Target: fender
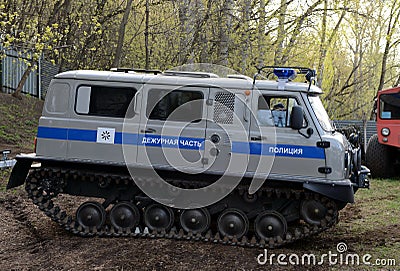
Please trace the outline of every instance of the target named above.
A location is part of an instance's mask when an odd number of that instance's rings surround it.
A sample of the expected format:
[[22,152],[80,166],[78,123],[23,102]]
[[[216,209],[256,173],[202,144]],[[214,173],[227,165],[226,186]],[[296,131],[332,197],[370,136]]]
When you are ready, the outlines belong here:
[[13,168],[9,181],[6,188],[7,190],[13,188],[23,185],[30,169],[33,161],[30,159],[23,158],[17,156],[16,159],[17,161]]
[[323,195],[327,197],[341,202],[348,203],[354,203],[354,192],[352,184],[348,185],[327,184],[319,183],[304,183],[303,186],[304,188],[309,190]]

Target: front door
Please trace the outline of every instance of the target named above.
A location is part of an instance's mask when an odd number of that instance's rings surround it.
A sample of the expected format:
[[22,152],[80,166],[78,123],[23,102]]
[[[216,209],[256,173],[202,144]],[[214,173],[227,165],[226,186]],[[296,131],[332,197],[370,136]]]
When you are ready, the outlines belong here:
[[[317,170],[321,167],[325,167],[325,154],[324,149],[317,147],[317,142],[321,140],[317,130],[314,126],[312,120],[303,104],[300,95],[295,94],[291,95],[278,93],[264,94],[259,93],[253,95],[253,111],[255,116],[251,124],[250,132],[251,146],[251,160],[249,164],[249,172],[257,172],[258,176],[283,179],[296,179],[300,176],[307,177],[326,177]],[[292,108],[296,105],[302,106],[305,113],[304,128],[299,131],[295,130],[290,127],[290,116]],[[270,157],[266,161],[260,162],[265,157]]]

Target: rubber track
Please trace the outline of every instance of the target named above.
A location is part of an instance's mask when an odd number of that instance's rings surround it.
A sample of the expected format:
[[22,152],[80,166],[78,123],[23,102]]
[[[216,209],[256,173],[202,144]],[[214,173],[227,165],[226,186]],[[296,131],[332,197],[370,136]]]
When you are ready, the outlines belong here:
[[[186,233],[181,228],[178,232],[175,226],[167,232],[148,232],[147,227],[137,227],[133,230],[116,230],[113,226],[105,225],[101,229],[91,228],[84,228],[77,223],[72,216],[61,210],[60,206],[55,205],[52,199],[62,192],[62,184],[57,188],[58,190],[54,194],[45,192],[49,188],[49,184],[41,181],[50,178],[56,178],[63,181],[67,178],[80,178],[83,180],[92,180],[95,178],[100,178],[113,181],[117,184],[122,183],[127,184],[134,181],[128,176],[123,176],[83,173],[77,171],[52,168],[44,168],[31,171],[26,180],[26,190],[33,203],[39,207],[44,213],[66,230],[80,236],[123,237],[166,238],[170,239],[200,241],[247,247],[268,248],[273,248],[278,247],[315,235],[328,229],[335,225],[338,220],[338,211],[334,202],[313,192],[283,189],[261,188],[257,193],[260,195],[282,197],[289,199],[314,199],[324,203],[328,211],[326,216],[318,226],[304,223],[300,224],[294,228],[289,228],[288,232],[283,238],[279,237],[270,238],[266,240],[261,240],[252,232],[250,232],[239,240],[235,238],[221,237],[219,233],[214,233],[210,230],[203,234]],[[247,187],[239,185],[236,189],[240,191],[246,191]]]

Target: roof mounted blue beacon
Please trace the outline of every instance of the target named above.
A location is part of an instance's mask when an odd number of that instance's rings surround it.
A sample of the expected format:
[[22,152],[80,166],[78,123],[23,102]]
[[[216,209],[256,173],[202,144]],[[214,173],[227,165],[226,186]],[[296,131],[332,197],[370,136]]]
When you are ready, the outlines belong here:
[[297,75],[295,70],[290,68],[274,68],[273,71],[274,75],[278,77],[278,81],[289,81],[293,80],[296,76]]
[[279,78],[277,81],[281,83],[286,83],[295,79],[297,74],[301,74],[305,75],[306,82],[308,82],[309,86],[308,90],[310,90],[312,83],[316,83],[316,71],[309,68],[292,66],[286,67],[288,66],[264,66],[260,67],[256,67],[257,71],[253,78],[253,86],[255,84],[257,77],[263,74],[268,79],[270,79],[270,76],[274,75]]

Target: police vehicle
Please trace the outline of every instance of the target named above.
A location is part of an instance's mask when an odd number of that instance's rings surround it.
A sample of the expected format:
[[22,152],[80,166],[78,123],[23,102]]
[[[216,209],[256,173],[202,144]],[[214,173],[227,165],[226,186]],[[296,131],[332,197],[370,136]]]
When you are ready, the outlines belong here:
[[[338,219],[338,213],[346,204],[354,202],[354,194],[358,188],[368,188],[368,169],[361,166],[360,149],[334,129],[320,99],[322,91],[314,85],[316,71],[300,67],[262,67],[253,78],[240,75],[218,76],[212,73],[199,72],[116,69],[112,71],[69,71],[56,75],[51,83],[39,123],[34,154],[19,154],[8,184],[9,189],[24,184],[29,197],[48,216],[67,230],[82,236],[131,236],[197,240],[252,247],[276,247],[319,233],[335,225]],[[69,195],[84,202],[71,213],[58,198],[62,195]],[[294,82],[296,74],[305,75],[306,82]]]

